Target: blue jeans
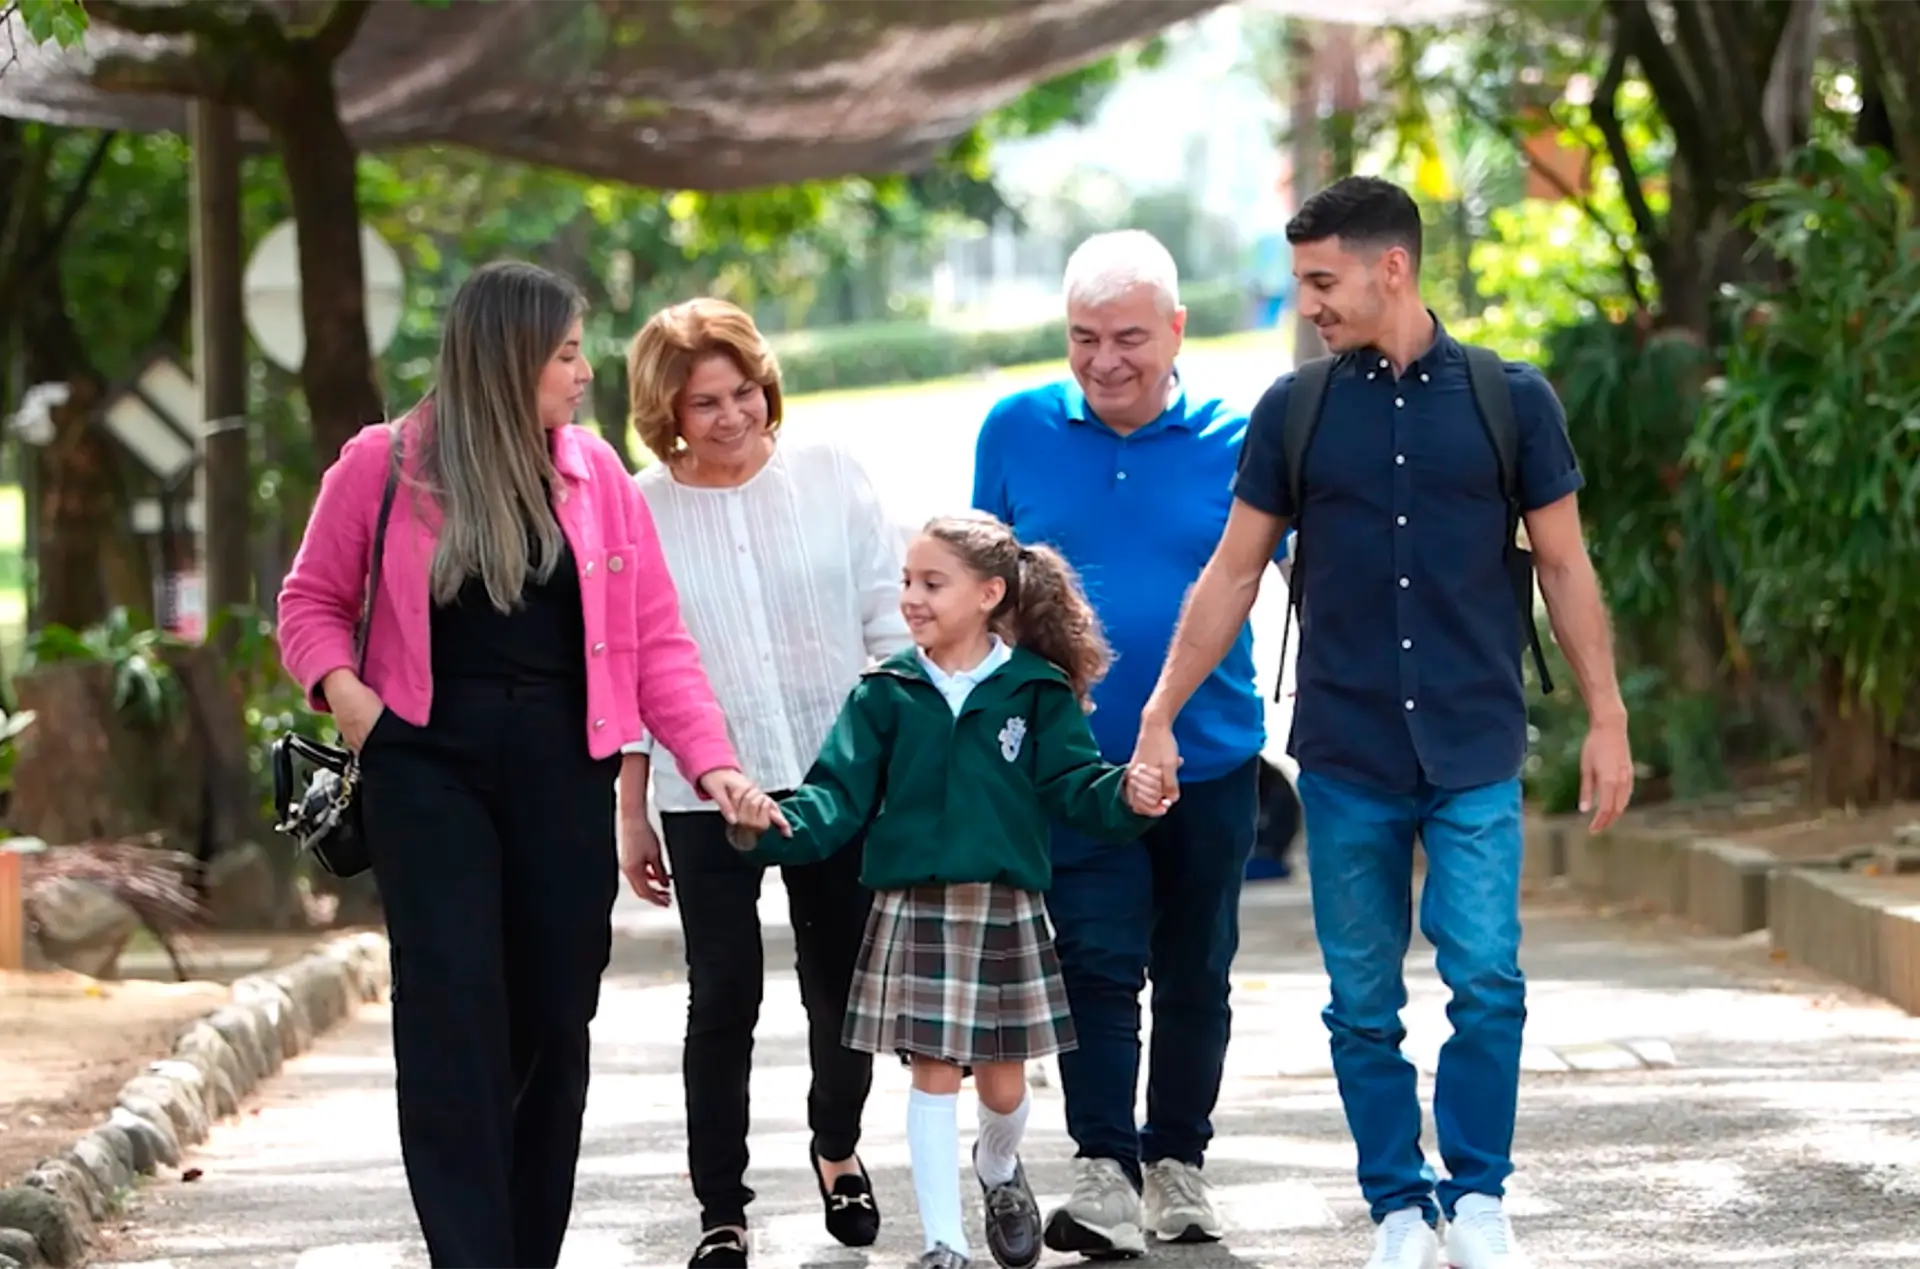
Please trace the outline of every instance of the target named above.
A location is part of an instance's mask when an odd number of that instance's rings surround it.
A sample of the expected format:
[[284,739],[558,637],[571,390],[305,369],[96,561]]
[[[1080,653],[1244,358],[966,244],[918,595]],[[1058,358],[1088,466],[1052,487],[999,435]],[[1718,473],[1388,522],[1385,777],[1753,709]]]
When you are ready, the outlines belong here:
[[[1054,877],[1047,904],[1080,1047],[1059,1057],[1068,1129],[1080,1157],[1114,1159],[1139,1185],[1141,1163],[1172,1159],[1199,1167],[1209,1143],[1230,1029],[1229,972],[1239,942],[1238,901],[1258,814],[1258,762],[1251,760],[1221,778],[1183,785],[1176,805],[1138,841],[1112,847],[1057,828],[1052,841]],[[1151,976],[1154,1025],[1148,1072],[1146,1124],[1137,1128],[1135,1114],[1141,1052],[1141,991]]]
[[1521,789],[1518,779],[1462,790],[1422,789],[1396,795],[1302,771],[1298,783],[1307,823],[1308,861],[1316,932],[1331,985],[1331,1002],[1323,1015],[1330,1034],[1333,1066],[1359,1158],[1358,1179],[1376,1221],[1397,1210],[1417,1206],[1432,1222],[1436,1216],[1434,1174],[1423,1158],[1416,1068],[1399,1052],[1406,1033],[1399,1018],[1407,1000],[1403,968],[1411,937],[1412,852],[1417,835],[1427,856],[1427,873],[1420,906],[1420,930],[1436,949],[1437,972],[1452,994],[1447,1013],[1454,1031],[1440,1055],[1434,1094],[1438,1148],[1450,1176],[1437,1185],[1438,1214],[1451,1218],[1457,1198],[1470,1193],[1500,1197],[1509,1174],[1525,1008],[1525,982],[1517,961],[1520,944],[1519,887],[1522,852]]

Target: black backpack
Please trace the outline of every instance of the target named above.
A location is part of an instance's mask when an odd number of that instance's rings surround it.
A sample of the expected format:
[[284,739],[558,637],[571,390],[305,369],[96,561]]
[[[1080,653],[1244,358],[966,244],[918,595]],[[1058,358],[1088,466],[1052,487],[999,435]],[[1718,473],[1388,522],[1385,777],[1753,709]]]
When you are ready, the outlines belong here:
[[[1487,348],[1462,345],[1469,366],[1469,382],[1478,415],[1498,460],[1503,497],[1508,511],[1504,540],[1506,565],[1524,637],[1531,650],[1543,693],[1552,693],[1553,687],[1534,615],[1534,572],[1531,552],[1517,545],[1517,531],[1522,519],[1518,490],[1518,429],[1502,357]],[[1309,446],[1320,419],[1330,380],[1343,357],[1326,355],[1297,367],[1283,425],[1283,446],[1288,472],[1295,533],[1288,613],[1281,653],[1282,675],[1293,625],[1299,612],[1305,576],[1299,562],[1305,535],[1300,529],[1304,507],[1304,465]],[[1276,681],[1275,700],[1280,700],[1281,687]]]

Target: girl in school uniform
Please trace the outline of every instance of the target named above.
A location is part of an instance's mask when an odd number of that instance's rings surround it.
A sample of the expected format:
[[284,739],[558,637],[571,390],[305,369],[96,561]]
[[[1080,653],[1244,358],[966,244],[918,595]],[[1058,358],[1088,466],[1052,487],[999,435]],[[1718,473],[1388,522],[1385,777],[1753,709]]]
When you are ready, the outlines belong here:
[[1042,1223],[1017,1153],[1028,1114],[1027,1061],[1075,1048],[1076,1040],[1042,897],[1051,883],[1049,828],[1053,820],[1115,843],[1136,838],[1164,808],[1157,771],[1103,763],[1085,717],[1089,689],[1105,671],[1109,654],[1095,616],[1065,558],[1048,547],[1023,547],[998,519],[967,516],[937,519],[924,528],[907,551],[900,604],[915,644],[869,670],[855,687],[802,787],[777,803],[765,795],[743,804],[735,844],[772,863],[822,860],[866,831],[862,882],[876,894],[850,995],[843,1042],[860,1052],[902,1054],[912,1067],[907,1137],[926,1248],[919,1269],[967,1269],[970,1254],[954,1160],[958,1150],[957,1094],[966,1073],[974,1077],[980,1120],[972,1160],[984,1195],[986,1244],[1006,1269],[1028,1269],[1040,1258]]

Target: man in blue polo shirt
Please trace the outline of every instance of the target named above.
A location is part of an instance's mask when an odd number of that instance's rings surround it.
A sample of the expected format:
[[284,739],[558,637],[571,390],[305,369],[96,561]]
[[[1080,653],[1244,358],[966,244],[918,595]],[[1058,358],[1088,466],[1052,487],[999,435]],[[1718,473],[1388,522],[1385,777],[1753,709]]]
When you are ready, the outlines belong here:
[[[1328,1025],[1334,1069],[1359,1158],[1358,1178],[1378,1226],[1370,1269],[1433,1269],[1441,1262],[1437,1223],[1447,1221],[1446,1262],[1457,1269],[1525,1269],[1501,1200],[1509,1173],[1526,997],[1520,968],[1521,768],[1526,742],[1519,613],[1508,567],[1511,532],[1492,435],[1477,409],[1465,353],[1423,304],[1417,287],[1422,223],[1412,198],[1386,181],[1348,177],[1309,199],[1288,227],[1302,310],[1338,355],[1304,460],[1296,507],[1283,432],[1295,376],[1281,377],[1254,408],[1226,532],[1191,597],[1166,668],[1142,717],[1136,755],[1173,781],[1184,741],[1176,722],[1236,643],[1271,550],[1291,521],[1300,527],[1294,579],[1304,605],[1291,750],[1298,760],[1316,931],[1331,984]],[[1504,365],[1517,431],[1517,494],[1551,622],[1589,712],[1580,803],[1602,830],[1626,807],[1633,776],[1605,609],[1585,550],[1575,496],[1582,482],[1557,398],[1537,369]],[[1455,1032],[1441,1052],[1434,1096],[1438,1144],[1449,1175],[1437,1183],[1422,1154],[1416,1069],[1400,1054],[1415,836],[1427,858],[1419,926],[1435,947]]]
[[[1139,1256],[1148,1231],[1173,1242],[1217,1240],[1220,1226],[1201,1172],[1229,1034],[1228,974],[1238,943],[1238,897],[1255,833],[1264,714],[1254,681],[1250,633],[1243,619],[1178,722],[1184,784],[1179,803],[1139,841],[1116,849],[1058,829],[1053,840],[1054,883],[1047,901],[1080,1047],[1059,1059],[1068,1125],[1080,1158],[1072,1197],[1046,1223],[1047,1246],[1090,1255]],[[1182,382],[1174,369],[1185,319],[1170,253],[1148,233],[1124,231],[1091,238],[1072,255],[1064,274],[1072,380],[1010,396],[993,407],[977,442],[974,504],[1010,524],[1022,541],[1054,544],[1078,570],[1115,654],[1110,674],[1094,690],[1093,732],[1110,761],[1127,757],[1183,602],[1225,525],[1246,416]],[[1140,993],[1151,976],[1154,1022],[1144,1127],[1135,1118],[1141,1049]]]

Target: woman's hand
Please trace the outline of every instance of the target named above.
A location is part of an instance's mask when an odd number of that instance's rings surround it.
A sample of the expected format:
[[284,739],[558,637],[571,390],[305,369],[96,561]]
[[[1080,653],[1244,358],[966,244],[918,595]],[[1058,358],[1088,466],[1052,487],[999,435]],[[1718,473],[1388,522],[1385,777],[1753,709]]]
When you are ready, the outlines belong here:
[[340,670],[328,675],[322,685],[322,691],[339,732],[349,749],[358,755],[385,708],[380,698],[355,675],[348,671]]
[[662,844],[645,815],[623,814],[619,837],[618,857],[620,869],[636,896],[656,906],[667,907],[671,902],[671,878],[666,865]]
[[790,835],[791,829],[770,798],[751,780],[736,768],[720,768],[699,777],[699,786],[715,803],[728,825],[743,824],[743,811],[751,807],[759,819],[757,827],[764,829],[771,824],[779,827],[784,834]]

